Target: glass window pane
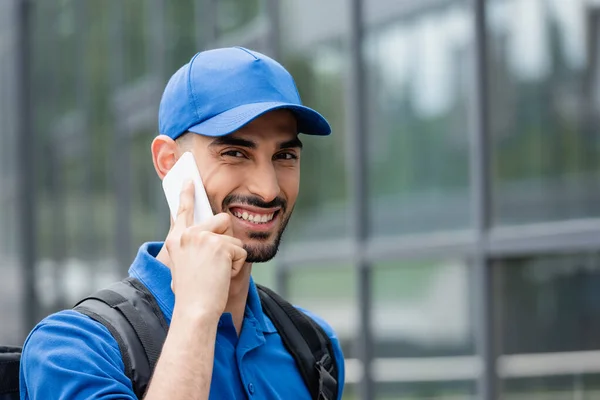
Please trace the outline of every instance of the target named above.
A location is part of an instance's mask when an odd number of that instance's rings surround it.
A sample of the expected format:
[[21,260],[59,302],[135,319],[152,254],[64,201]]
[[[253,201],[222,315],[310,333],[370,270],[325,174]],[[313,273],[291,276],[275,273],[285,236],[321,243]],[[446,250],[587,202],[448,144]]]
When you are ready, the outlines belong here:
[[21,225],[18,221],[18,201],[16,187],[18,181],[17,156],[17,143],[15,98],[17,89],[15,85],[16,70],[14,62],[17,50],[14,46],[16,22],[15,14],[16,10],[15,3],[11,2],[0,2],[0,70],[0,134],[0,206],[0,274],[1,278],[0,283],[0,322],[0,343],[7,345],[21,345],[25,334],[22,330],[24,317],[21,266],[19,257],[20,233]]
[[204,28],[204,31],[216,36],[216,41],[210,45],[214,47],[242,46],[269,55],[273,53],[272,43],[270,43],[270,14],[268,9],[266,0],[224,0],[214,2],[216,18],[210,21],[213,25],[214,33]]
[[391,262],[376,264],[373,270],[373,327],[376,340],[375,357],[412,357],[468,355],[474,353],[472,330],[470,270],[463,261],[451,261]]
[[489,55],[488,61],[490,80],[489,102],[492,149],[493,198],[493,219],[496,224],[514,224],[600,216],[600,137],[597,132],[600,79],[599,59],[600,41],[600,16],[597,2],[585,0],[579,1],[523,0],[492,0],[488,5]]
[[330,324],[335,331],[340,341],[346,359],[355,357],[353,345],[358,327],[358,311],[356,287],[356,271],[348,265],[327,265],[298,266],[290,272],[288,284],[289,290],[288,302],[306,309],[322,318]]
[[[66,112],[71,110],[77,105],[77,88],[78,68],[79,62],[72,62],[78,58],[77,51],[77,39],[81,34],[76,31],[77,27],[77,18],[76,1],[70,0],[59,2],[54,2],[55,15],[52,27],[53,35],[48,40],[51,42],[54,54],[54,65],[55,71],[60,71],[53,76],[56,81],[57,88],[60,95],[53,98],[57,111],[61,112]],[[47,62],[40,60],[47,69]],[[48,79],[47,74],[44,79]]]
[[391,382],[379,383],[376,386],[376,400],[402,400],[406,399],[415,400],[475,400],[479,398],[476,396],[477,390],[475,381],[460,381],[456,382],[423,382],[411,383],[401,382],[395,383]]
[[[35,284],[39,302],[38,317],[42,317],[58,309],[71,306],[78,299],[107,282],[115,280],[114,253],[114,203],[111,195],[112,183],[111,159],[113,140],[112,111],[110,107],[110,63],[113,59],[107,56],[107,38],[109,34],[109,9],[98,2],[65,1],[61,2],[44,2],[34,8],[33,35],[32,83],[37,91],[33,98],[34,128],[38,138],[39,163],[36,204],[37,208],[38,259]],[[84,7],[85,21],[77,21],[79,7]],[[79,49],[85,52],[83,57],[78,56]],[[79,33],[82,23],[86,30]],[[48,79],[48,69],[53,79]]]
[[[88,8],[90,27],[87,47],[95,50],[88,52],[85,65],[89,88],[90,107],[87,111],[89,140],[91,148],[91,156],[89,161],[92,165],[92,186],[93,232],[97,256],[104,263],[114,258],[115,252],[114,244],[115,237],[116,213],[114,192],[115,184],[114,179],[116,175],[114,157],[116,116],[114,112],[111,85],[112,63],[116,60],[110,55],[112,48],[106,45],[109,37],[112,22],[111,7],[107,7],[105,3],[99,2],[88,2]],[[111,269],[103,265],[97,272],[101,274]]]
[[259,17],[264,6],[264,0],[220,0],[215,2],[217,9],[216,29],[219,36],[242,30],[252,24]]
[[197,47],[196,36],[197,25],[199,22],[195,21],[195,14],[194,12],[196,0],[181,0],[177,1],[167,1],[164,5],[166,9],[165,19],[166,27],[166,39],[165,41],[167,56],[165,61],[167,70],[169,74],[173,73],[190,60],[195,53],[201,50]]
[[92,171],[91,188],[91,200],[88,200],[93,221],[90,231],[94,243],[92,272],[94,289],[99,289],[120,278],[127,266],[118,266],[115,259],[116,251],[115,247],[116,215],[115,178],[118,174],[114,160],[115,154],[116,117],[111,87],[113,80],[114,46],[108,45],[113,25],[112,7],[103,2],[86,2],[88,9],[89,32],[87,36],[88,41],[86,59],[82,61],[86,69],[85,73],[90,97],[89,107],[86,111],[88,120],[87,133],[89,135],[90,157],[87,163],[91,164]]
[[516,259],[499,260],[494,263],[494,273],[499,287],[499,304],[501,356],[499,360],[499,372],[503,380],[503,399],[519,399],[531,396],[544,400],[571,398],[594,399],[600,392],[600,364],[597,360],[600,348],[600,324],[597,319],[600,312],[600,298],[598,289],[600,281],[600,252],[565,255],[542,255]]
[[152,45],[151,41],[152,35],[150,29],[157,29],[149,23],[150,15],[150,7],[153,6],[152,2],[147,0],[129,0],[122,3],[121,8],[123,16],[123,23],[122,27],[123,37],[123,55],[124,81],[128,83],[134,81],[143,76],[151,69],[149,53]]
[[418,399],[475,398],[476,390],[475,384],[480,366],[480,360],[475,354],[473,334],[471,269],[461,260],[448,260],[447,261],[389,262],[375,265],[373,271],[373,289],[372,326],[374,338],[374,375],[378,399],[411,398]]
[[138,132],[132,140],[131,159],[131,205],[130,209],[132,214],[131,219],[133,240],[132,245],[136,248],[145,242],[151,241],[164,240],[168,231],[170,222],[168,208],[160,182],[154,168],[150,151],[150,144],[154,136],[152,132]]
[[368,135],[368,177],[370,209],[370,228],[373,235],[416,233],[465,228],[470,227],[469,164],[469,97],[474,84],[472,63],[473,49],[473,14],[468,2],[462,1],[445,2],[440,7],[414,3],[414,7],[406,7],[405,2],[382,2],[373,0],[366,3],[370,25],[364,45],[366,51]]
[[348,29],[342,16],[348,12],[348,0],[330,3],[325,7],[323,2],[299,0],[286,0],[281,3],[281,35],[282,63],[294,77],[304,104],[322,113],[330,122],[333,132],[330,137],[319,137],[301,136],[304,146],[302,157],[302,174],[299,197],[287,236],[291,240],[317,240],[325,238],[340,238],[349,236],[347,185],[345,150],[346,130],[344,108],[347,95],[345,91],[345,76],[348,63],[347,39]]
[[494,263],[500,284],[500,306],[502,322],[502,354],[554,352],[590,350],[600,350],[600,289],[600,253],[584,254],[537,256],[518,259],[501,260]]
[[528,378],[520,379],[512,379],[503,381],[500,398],[503,400],[524,400],[528,399],[543,400],[562,400],[566,399],[587,400],[594,400],[600,398],[600,374],[589,374],[587,375],[578,375]]

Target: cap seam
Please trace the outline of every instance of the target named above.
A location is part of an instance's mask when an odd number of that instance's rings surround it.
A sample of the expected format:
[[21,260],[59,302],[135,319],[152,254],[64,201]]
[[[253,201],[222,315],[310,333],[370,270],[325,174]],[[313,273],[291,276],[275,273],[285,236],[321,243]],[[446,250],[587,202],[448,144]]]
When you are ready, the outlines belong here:
[[200,117],[198,113],[198,107],[196,95],[193,89],[191,82],[191,75],[194,61],[200,54],[201,53],[197,53],[190,61],[188,71],[188,88],[190,92],[192,100],[193,100],[193,104],[189,104],[193,107],[193,111],[195,115],[198,122],[200,121]]
[[240,46],[237,46],[235,47],[245,52],[255,59],[256,60],[260,60],[257,56],[252,53],[247,49]]

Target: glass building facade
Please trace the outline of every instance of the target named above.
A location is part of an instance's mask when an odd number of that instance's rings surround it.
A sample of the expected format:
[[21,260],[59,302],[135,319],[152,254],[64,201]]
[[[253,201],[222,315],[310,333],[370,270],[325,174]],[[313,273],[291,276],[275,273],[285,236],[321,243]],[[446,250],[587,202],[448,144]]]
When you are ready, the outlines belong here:
[[53,311],[72,306],[81,296],[124,276],[141,242],[163,238],[168,228],[168,210],[150,159],[150,142],[157,133],[157,106],[168,77],[198,50],[233,45],[246,46],[277,58],[295,76],[304,103],[324,113],[335,133],[326,139],[305,137],[300,198],[279,255],[270,263],[254,266],[255,278],[328,320],[339,335],[346,357],[346,399],[595,399],[600,397],[600,17],[600,2],[583,0],[0,0],[0,343],[20,344],[34,323]]

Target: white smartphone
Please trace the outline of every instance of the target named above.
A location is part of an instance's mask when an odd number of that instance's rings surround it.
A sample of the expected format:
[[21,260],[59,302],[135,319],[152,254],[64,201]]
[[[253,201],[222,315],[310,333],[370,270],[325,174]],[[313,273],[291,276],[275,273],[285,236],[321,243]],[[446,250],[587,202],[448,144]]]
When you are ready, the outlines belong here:
[[181,191],[186,181],[193,180],[195,192],[194,213],[194,225],[198,224],[208,219],[213,215],[199,171],[192,152],[185,152],[179,159],[163,179],[162,184],[163,188],[169,207],[172,218],[175,220],[179,209]]

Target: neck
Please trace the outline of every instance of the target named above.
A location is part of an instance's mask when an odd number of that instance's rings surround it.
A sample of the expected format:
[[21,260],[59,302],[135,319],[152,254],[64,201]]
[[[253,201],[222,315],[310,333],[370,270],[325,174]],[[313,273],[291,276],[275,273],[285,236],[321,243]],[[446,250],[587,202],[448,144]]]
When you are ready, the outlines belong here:
[[[251,263],[245,263],[243,267],[237,275],[231,279],[227,303],[223,313],[230,313],[232,317],[237,334],[241,331],[248,294],[251,273],[252,265]],[[163,246],[156,258],[170,269],[172,269],[172,262],[165,247]]]

